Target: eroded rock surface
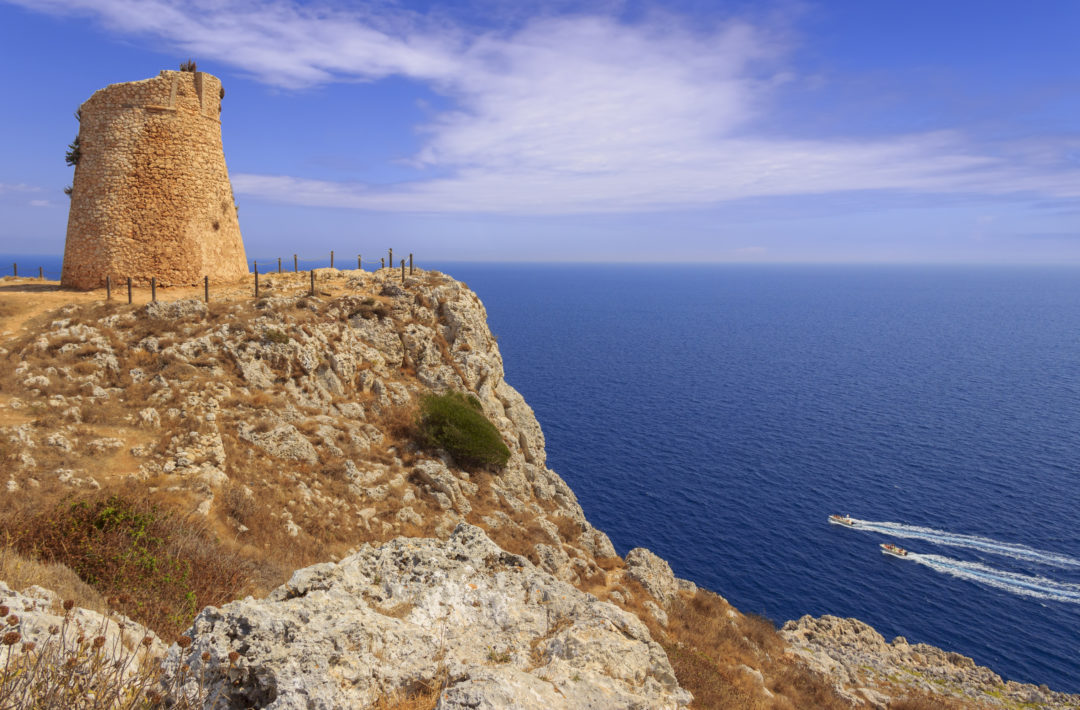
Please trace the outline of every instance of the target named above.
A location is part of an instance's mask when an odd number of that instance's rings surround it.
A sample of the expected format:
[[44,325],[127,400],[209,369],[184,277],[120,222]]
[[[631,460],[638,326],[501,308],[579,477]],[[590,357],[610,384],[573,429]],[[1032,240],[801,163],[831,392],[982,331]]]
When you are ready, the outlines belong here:
[[[174,670],[184,662],[192,667],[191,677],[211,677],[211,694],[220,693],[229,707],[306,708],[367,707],[381,695],[420,685],[442,687],[439,708],[521,708],[552,709],[679,708],[687,706],[691,695],[679,687],[665,653],[636,617],[552,577],[521,557],[502,551],[477,527],[461,523],[447,541],[400,538],[377,547],[368,545],[340,562],[320,564],[300,570],[265,600],[246,599],[201,612],[188,633],[195,641],[185,652],[175,645],[166,664]],[[230,651],[240,655],[230,662]]]
[[781,630],[781,635],[811,668],[834,679],[840,691],[854,702],[884,709],[890,700],[913,690],[945,695],[979,703],[984,707],[1035,708],[1060,710],[1080,708],[1080,696],[1056,692],[1042,686],[1005,681],[990,669],[976,665],[971,658],[925,644],[909,644],[904,637],[897,637],[890,643],[871,626],[856,619],[827,615],[817,618],[806,615],[796,621],[788,621]]

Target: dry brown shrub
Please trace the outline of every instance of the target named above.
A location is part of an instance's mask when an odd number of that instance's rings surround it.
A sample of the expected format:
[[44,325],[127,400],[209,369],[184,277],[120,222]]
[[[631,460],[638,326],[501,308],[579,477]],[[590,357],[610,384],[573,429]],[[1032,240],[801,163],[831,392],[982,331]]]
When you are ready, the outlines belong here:
[[606,571],[611,571],[625,568],[625,560],[617,555],[612,557],[606,557],[594,558],[597,566]]
[[[653,636],[661,642],[667,652],[680,684],[696,696],[692,707],[726,709],[759,708],[773,710],[789,710],[793,708],[819,708],[823,710],[839,710],[850,706],[832,689],[830,681],[815,674],[785,654],[786,645],[769,620],[755,615],[727,616],[731,606],[716,594],[700,589],[694,595],[684,594],[668,608],[669,625],[663,629],[639,605],[639,600],[649,598],[636,582],[624,579],[623,584],[631,593],[625,608],[634,612],[648,625]],[[754,676],[741,670],[741,665],[761,670],[773,698],[764,695]]]
[[392,406],[384,409],[380,416],[380,428],[391,444],[401,447],[415,439],[417,435],[418,414],[419,410],[415,403],[410,402],[409,404]]
[[404,619],[415,607],[415,604],[408,602],[401,602],[390,607],[386,607],[378,608],[379,613],[388,616],[400,619]]
[[258,506],[253,495],[248,495],[243,486],[231,480],[222,490],[220,496],[220,501],[223,511],[229,516],[241,524],[248,525],[256,511]]
[[430,682],[418,681],[410,688],[395,691],[376,700],[371,710],[432,710],[437,706],[439,698],[446,683],[445,670]]
[[557,526],[560,536],[564,542],[573,542],[583,533],[586,526],[582,523],[574,520],[568,516],[555,514],[547,516],[549,520]]
[[965,700],[927,693],[912,692],[898,699],[892,700],[888,706],[888,710],[988,710],[989,706],[969,700]]
[[595,571],[581,576],[579,582],[575,585],[582,591],[592,594],[598,598],[604,600],[608,599],[608,593],[610,590],[607,573],[597,568]]
[[61,414],[58,409],[49,407],[42,405],[32,405],[31,412],[33,416],[32,423],[34,427],[48,431],[57,431],[63,424],[63,419]]
[[240,596],[251,573],[251,565],[223,547],[211,533],[205,520],[179,515],[145,499],[129,499],[104,491],[89,496],[71,497],[51,505],[31,500],[0,518],[0,525],[9,537],[11,546],[23,555],[67,566],[109,600],[110,606],[169,637],[186,628],[196,613],[206,605],[218,606]]

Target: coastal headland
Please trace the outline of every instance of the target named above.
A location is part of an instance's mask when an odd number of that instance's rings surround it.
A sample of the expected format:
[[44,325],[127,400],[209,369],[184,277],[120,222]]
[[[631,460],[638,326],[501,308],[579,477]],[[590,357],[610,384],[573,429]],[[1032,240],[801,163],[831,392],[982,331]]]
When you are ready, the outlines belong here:
[[[526,401],[504,380],[503,361],[480,300],[466,285],[436,271],[318,271],[263,276],[257,299],[248,280],[213,285],[208,303],[201,288],[174,287],[106,301],[103,290],[76,292],[31,279],[0,279],[0,458],[5,476],[0,602],[14,618],[0,664],[33,657],[76,626],[115,658],[147,658],[146,696],[221,707],[659,708],[1078,708],[1080,698],[1002,679],[963,656],[899,638],[889,642],[857,620],[807,616],[778,630],[768,620],[737,611],[718,594],[676,577],[668,563],[642,547],[619,557],[606,534],[592,526],[569,486],[547,466],[543,430]],[[492,424],[508,453],[503,464],[480,463],[424,430],[427,402],[457,392]]]

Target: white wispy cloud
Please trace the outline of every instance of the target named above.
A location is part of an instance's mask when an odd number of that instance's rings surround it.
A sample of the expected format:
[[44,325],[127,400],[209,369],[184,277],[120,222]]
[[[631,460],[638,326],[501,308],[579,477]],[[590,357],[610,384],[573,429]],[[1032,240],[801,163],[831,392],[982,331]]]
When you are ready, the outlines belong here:
[[691,27],[686,19],[659,12],[629,25],[610,15],[537,16],[504,30],[478,29],[444,16],[422,15],[378,3],[363,11],[295,2],[184,2],[170,0],[16,0],[37,11],[89,14],[115,32],[161,39],[186,54],[227,62],[262,82],[288,89],[402,76],[425,82],[455,105],[421,127],[425,145],[412,158],[417,180],[385,186],[335,182],[296,176],[237,174],[233,182],[238,193],[281,202],[380,210],[534,213],[612,212],[697,207],[741,198],[867,190],[994,195],[1031,194],[1044,198],[1080,197],[1080,168],[1059,159],[1068,147],[1047,141],[988,150],[973,149],[959,133],[946,131],[864,140],[798,140],[755,132],[755,119],[765,116],[792,73],[784,64],[788,41],[769,27],[736,20]]
[[22,183],[0,183],[0,194],[11,193],[40,192],[42,188]]

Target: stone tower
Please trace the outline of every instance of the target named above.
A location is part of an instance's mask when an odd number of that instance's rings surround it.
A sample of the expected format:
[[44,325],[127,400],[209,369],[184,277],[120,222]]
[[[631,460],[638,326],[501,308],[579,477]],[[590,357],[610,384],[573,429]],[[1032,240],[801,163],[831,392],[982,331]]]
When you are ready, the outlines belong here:
[[117,286],[129,277],[138,283],[148,283],[153,276],[163,285],[196,284],[206,275],[215,281],[231,281],[248,273],[232,190],[222,148],[220,112],[224,90],[219,79],[203,72],[163,71],[155,78],[112,85],[96,91],[80,108],[79,159],[75,170],[61,279],[63,286],[85,289],[103,286],[108,275]]

